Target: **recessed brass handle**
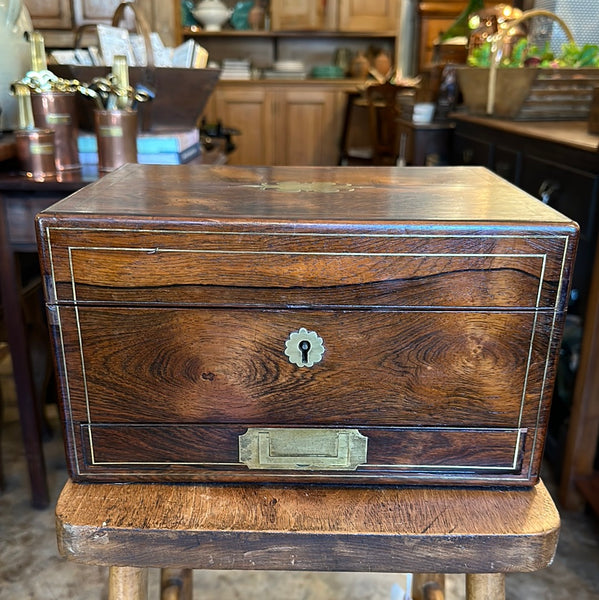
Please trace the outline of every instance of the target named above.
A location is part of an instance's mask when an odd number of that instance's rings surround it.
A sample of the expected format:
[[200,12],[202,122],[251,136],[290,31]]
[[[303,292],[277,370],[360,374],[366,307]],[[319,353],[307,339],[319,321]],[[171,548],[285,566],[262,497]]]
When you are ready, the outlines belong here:
[[251,469],[319,470],[354,470],[360,465],[367,462],[367,438],[355,429],[293,428],[249,428],[247,432],[239,437],[239,460]]

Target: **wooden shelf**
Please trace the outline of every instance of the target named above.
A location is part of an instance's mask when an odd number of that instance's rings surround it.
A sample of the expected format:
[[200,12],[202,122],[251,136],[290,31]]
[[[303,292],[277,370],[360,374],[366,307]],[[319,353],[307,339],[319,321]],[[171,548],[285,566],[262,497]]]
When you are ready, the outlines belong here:
[[300,31],[234,30],[226,29],[219,31],[206,31],[198,27],[183,27],[182,31],[183,37],[228,37],[271,38],[304,38],[308,37],[313,38],[393,38],[397,35],[394,31],[381,32],[360,32],[326,31],[322,30],[312,31]]

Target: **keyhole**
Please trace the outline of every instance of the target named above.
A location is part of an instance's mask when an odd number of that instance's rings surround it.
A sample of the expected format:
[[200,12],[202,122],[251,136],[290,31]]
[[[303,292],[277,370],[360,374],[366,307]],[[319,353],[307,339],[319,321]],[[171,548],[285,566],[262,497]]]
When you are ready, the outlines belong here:
[[308,361],[308,354],[311,346],[310,342],[306,340],[302,340],[299,344],[299,350],[301,351],[302,357],[302,363],[307,363]]

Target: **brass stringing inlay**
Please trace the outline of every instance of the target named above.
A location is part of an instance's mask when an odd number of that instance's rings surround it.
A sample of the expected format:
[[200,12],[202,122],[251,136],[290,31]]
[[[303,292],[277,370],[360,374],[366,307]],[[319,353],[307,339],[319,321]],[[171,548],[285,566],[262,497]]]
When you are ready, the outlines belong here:
[[250,186],[253,187],[258,187],[262,190],[273,190],[290,193],[307,192],[329,193],[348,192],[356,190],[351,184],[341,184],[334,182],[311,182],[289,181],[283,181],[271,184],[263,183],[258,186]]

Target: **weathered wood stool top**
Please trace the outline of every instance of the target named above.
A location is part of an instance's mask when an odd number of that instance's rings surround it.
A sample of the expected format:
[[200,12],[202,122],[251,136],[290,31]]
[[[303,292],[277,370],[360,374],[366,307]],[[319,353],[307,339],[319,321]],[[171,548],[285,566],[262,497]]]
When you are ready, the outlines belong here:
[[[511,490],[478,489],[289,487],[256,485],[84,484],[66,483],[56,507],[58,545],[62,555],[77,562],[114,567],[209,569],[288,570],[292,571],[423,572],[480,574],[536,571],[552,563],[559,532],[559,516],[550,495],[541,481],[531,489]],[[471,589],[469,599],[498,598]],[[115,579],[137,570],[113,569]]]

